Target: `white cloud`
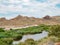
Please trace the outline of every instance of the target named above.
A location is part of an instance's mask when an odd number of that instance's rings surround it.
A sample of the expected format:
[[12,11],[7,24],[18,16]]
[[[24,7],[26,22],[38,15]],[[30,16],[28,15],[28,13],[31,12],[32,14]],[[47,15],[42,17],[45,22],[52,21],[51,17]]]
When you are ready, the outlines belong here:
[[27,3],[31,0],[22,0],[23,2],[27,2]]
[[[48,0],[42,3],[40,2],[39,4],[37,1],[27,0],[0,0],[1,4],[0,2],[0,13],[4,13],[5,14],[13,12],[14,14],[15,12],[18,13],[19,12],[24,15],[34,16],[38,15],[38,17],[41,16],[48,15],[46,14],[51,15],[59,15],[60,13],[59,14],[60,10],[60,9],[56,8],[55,5],[59,3],[60,3],[60,0]],[[5,3],[10,5],[4,5],[2,3]],[[2,1],[3,2],[1,2],[1,1]]]

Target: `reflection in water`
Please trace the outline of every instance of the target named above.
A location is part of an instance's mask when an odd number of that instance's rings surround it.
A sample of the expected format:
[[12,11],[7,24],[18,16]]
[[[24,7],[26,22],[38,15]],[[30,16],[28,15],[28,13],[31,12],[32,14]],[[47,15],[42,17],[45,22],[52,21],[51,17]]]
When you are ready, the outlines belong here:
[[22,42],[23,42],[28,39],[32,39],[36,41],[37,41],[43,38],[48,36],[48,32],[44,31],[43,32],[38,34],[35,34],[31,35],[33,34],[23,35],[23,36],[21,40],[19,41],[14,41],[13,43],[14,45],[19,43]]

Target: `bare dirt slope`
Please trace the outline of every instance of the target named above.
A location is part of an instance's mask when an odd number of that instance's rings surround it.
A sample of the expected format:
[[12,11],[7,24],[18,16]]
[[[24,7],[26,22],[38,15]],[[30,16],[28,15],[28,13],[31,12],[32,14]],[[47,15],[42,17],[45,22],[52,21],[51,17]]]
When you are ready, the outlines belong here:
[[29,17],[25,16],[18,15],[18,16],[12,19],[8,20],[5,18],[0,18],[0,27],[20,27],[33,25],[45,24],[49,25],[53,25],[60,24],[60,16],[54,16],[52,17],[48,16],[48,15],[42,18]]

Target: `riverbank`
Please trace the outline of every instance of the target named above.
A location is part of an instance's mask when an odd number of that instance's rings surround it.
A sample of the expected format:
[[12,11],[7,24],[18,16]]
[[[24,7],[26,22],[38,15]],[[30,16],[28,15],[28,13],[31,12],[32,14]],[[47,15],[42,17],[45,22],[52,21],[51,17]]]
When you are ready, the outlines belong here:
[[[50,36],[55,36],[57,38],[57,40],[54,38],[54,41],[59,42],[60,41],[60,25],[39,25],[39,26],[33,26],[34,27],[22,28],[22,29],[11,29],[9,31],[4,30],[4,29],[0,28],[0,43],[1,45],[12,45],[12,43],[13,41],[18,41],[18,40],[21,40],[24,35],[28,36],[30,38],[30,36],[36,35],[35,34],[41,34],[43,31],[46,31],[49,32],[48,37],[50,37]],[[28,42],[27,41],[25,45],[30,45],[32,43],[28,40]],[[41,39],[41,36],[39,35],[38,36],[35,36],[35,38],[40,36]],[[37,45],[37,44],[35,44],[35,41],[33,42],[35,45]],[[40,42],[42,41],[40,40],[39,44],[41,44]],[[52,41],[53,39],[51,39]],[[45,34],[44,34],[45,37]],[[30,36],[27,35],[30,35]],[[20,45],[20,44],[17,44]],[[26,37],[26,38],[28,38]],[[43,35],[42,35],[43,36]],[[34,38],[33,38],[34,39]],[[33,41],[33,40],[32,40]],[[44,41],[44,40],[43,40]],[[49,40],[48,40],[49,41]],[[24,44],[24,43],[23,43]],[[28,43],[28,44],[27,43]]]
[[5,30],[16,29],[28,28],[28,27],[39,26],[37,25],[31,25],[27,26],[0,26],[0,28],[4,28]]

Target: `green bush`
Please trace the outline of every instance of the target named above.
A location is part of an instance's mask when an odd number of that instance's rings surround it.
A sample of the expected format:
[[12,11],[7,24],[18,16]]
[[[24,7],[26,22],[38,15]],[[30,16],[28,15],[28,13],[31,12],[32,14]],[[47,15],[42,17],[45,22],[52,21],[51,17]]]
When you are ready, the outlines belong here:
[[22,35],[19,35],[15,37],[14,36],[13,40],[17,41],[22,39]]
[[22,42],[19,44],[17,45],[37,45],[37,43],[32,39],[28,39],[26,40],[24,41],[26,42]]
[[52,35],[60,38],[60,25],[55,25],[51,27],[49,35]]
[[13,39],[9,38],[1,38],[0,40],[0,44],[3,45],[12,45]]
[[27,39],[25,42],[26,45],[36,45],[36,42],[32,39]]
[[0,28],[0,32],[4,32],[4,29],[2,28]]

